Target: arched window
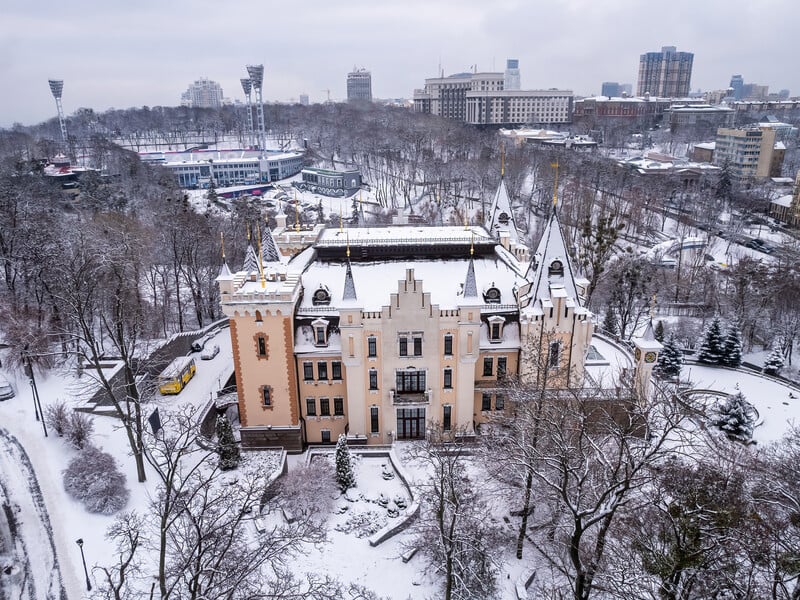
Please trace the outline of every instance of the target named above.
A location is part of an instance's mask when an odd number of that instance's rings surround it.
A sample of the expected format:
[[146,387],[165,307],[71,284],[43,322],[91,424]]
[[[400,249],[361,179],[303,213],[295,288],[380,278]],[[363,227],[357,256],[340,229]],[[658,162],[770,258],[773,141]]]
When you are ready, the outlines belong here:
[[561,260],[555,259],[550,265],[548,271],[548,276],[557,276],[564,277],[564,266]]
[[313,293],[312,298],[312,302],[314,306],[321,305],[329,305],[331,300],[330,291],[322,284],[320,284],[320,287]]

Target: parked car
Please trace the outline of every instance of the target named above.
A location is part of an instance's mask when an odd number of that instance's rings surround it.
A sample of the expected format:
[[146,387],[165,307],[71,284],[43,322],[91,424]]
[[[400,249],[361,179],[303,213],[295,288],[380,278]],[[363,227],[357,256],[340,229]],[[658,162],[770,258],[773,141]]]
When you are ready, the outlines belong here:
[[0,400],[5,400],[11,398],[15,396],[15,392],[10,382],[2,375],[0,375]]
[[191,344],[191,350],[194,352],[199,352],[203,350],[208,342],[214,338],[218,330],[207,333],[206,335],[193,341]]
[[220,351],[219,344],[209,344],[205,346],[200,355],[201,360],[210,360],[214,358]]

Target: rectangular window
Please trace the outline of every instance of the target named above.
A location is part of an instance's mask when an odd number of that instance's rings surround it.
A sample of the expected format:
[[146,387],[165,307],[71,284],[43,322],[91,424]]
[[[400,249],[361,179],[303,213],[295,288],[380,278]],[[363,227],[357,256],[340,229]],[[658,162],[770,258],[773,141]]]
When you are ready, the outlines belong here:
[[265,337],[261,336],[257,337],[258,343],[258,355],[263,357],[267,355],[266,342],[266,341]]
[[309,362],[303,362],[303,376],[305,381],[309,381],[313,380],[313,363]]
[[370,407],[370,423],[371,421],[370,429],[371,433],[375,434],[379,432],[378,409],[378,407]]
[[499,341],[501,338],[501,328],[500,323],[491,323],[491,340],[495,341]]
[[452,406],[443,406],[443,431],[450,431],[452,426],[451,420]]
[[371,369],[369,372],[369,390],[378,390],[378,381],[377,370]]
[[444,337],[444,356],[453,356],[453,336],[450,334],[446,334]]
[[342,380],[342,370],[340,361],[332,361],[331,365],[332,377],[333,380]]
[[413,337],[413,350],[414,356],[422,356],[422,337]]
[[482,402],[481,411],[491,411],[491,394],[486,392],[482,393]]
[[396,372],[396,389],[398,393],[418,393],[425,392],[426,388],[426,370],[408,369],[410,370],[400,370]]
[[495,399],[495,409],[499,411],[500,411],[504,410],[505,400],[505,395],[501,393],[497,393]]
[[548,360],[549,366],[552,370],[559,367],[560,342],[556,341],[550,343]]
[[497,379],[499,380],[503,379],[506,375],[507,371],[507,357],[497,357]]
[[265,388],[262,388],[262,401],[264,406],[271,406],[271,388],[267,387],[263,387]]
[[368,340],[368,357],[377,357],[377,341],[375,336],[369,336],[367,342]]
[[320,398],[320,416],[330,416],[330,402],[328,398]]
[[330,430],[321,430],[321,439],[322,443],[326,444],[331,442],[331,434]]
[[323,361],[317,362],[318,378],[320,380],[328,380],[327,366],[327,362]]
[[399,356],[403,357],[408,355],[408,341],[407,337],[403,336],[399,338]]
[[493,373],[493,357],[485,357],[483,364],[483,376],[491,376]]
[[307,416],[316,416],[316,402],[315,398],[306,398],[307,410]]
[[334,400],[334,416],[344,416],[344,405],[343,398],[337,396]]
[[452,389],[452,369],[446,368],[445,370],[444,368],[443,385],[444,389]]
[[325,327],[316,327],[316,345],[321,346],[326,345]]

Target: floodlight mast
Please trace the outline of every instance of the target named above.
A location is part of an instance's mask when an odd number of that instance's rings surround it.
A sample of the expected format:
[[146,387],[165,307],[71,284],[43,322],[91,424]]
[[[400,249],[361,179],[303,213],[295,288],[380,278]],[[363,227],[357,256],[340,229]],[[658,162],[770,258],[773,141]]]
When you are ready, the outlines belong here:
[[247,125],[248,128],[247,133],[248,146],[252,146],[254,143],[253,139],[255,135],[254,129],[251,98],[252,84],[251,80],[248,78],[242,78],[240,81],[246,97]]
[[264,67],[262,63],[261,65],[248,65],[246,66],[252,86],[255,91],[256,112],[258,123],[258,128],[259,148],[264,151],[266,143],[266,136],[264,114],[262,94],[263,79],[264,73]]
[[68,140],[62,105],[61,101],[63,89],[63,80],[49,80],[49,85],[53,96],[56,102],[60,128],[63,143],[66,145]]

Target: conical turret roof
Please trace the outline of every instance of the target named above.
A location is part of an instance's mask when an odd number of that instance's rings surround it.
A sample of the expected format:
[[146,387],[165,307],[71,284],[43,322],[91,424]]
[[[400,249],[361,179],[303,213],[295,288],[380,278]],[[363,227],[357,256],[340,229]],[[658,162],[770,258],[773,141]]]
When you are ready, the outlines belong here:
[[494,197],[489,215],[488,226],[489,232],[497,239],[501,238],[501,234],[507,234],[511,243],[519,243],[519,235],[516,226],[510,200],[506,186],[503,178],[501,178],[500,183]]

